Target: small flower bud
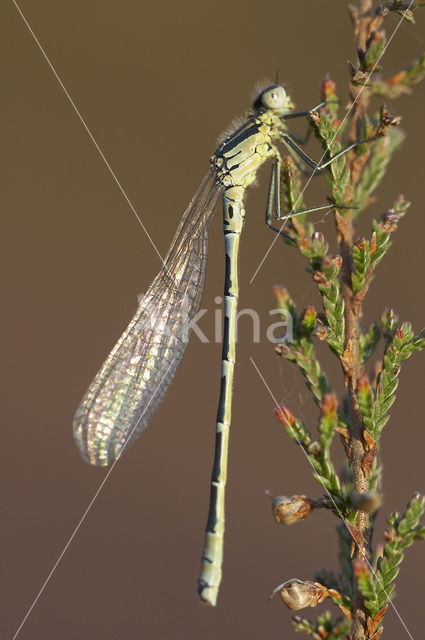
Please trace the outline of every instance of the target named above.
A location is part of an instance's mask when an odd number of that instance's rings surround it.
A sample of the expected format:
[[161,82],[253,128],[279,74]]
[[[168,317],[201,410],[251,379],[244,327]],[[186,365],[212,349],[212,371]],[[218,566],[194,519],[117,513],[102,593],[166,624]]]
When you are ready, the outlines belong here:
[[321,244],[324,244],[325,242],[325,238],[322,232],[314,232],[311,237],[312,241],[317,242]]
[[398,329],[395,329],[393,338],[395,343],[398,346],[402,344],[404,336],[403,330],[400,328],[396,328]]
[[317,312],[314,306],[306,306],[304,309],[302,319],[302,324],[306,329],[311,330],[315,329],[316,324]]
[[290,497],[282,496],[277,496],[272,498],[272,511],[276,522],[288,525],[294,524],[297,520],[306,518],[312,510],[315,500],[313,500],[304,495],[299,496],[295,496]]
[[397,533],[393,527],[390,527],[385,530],[384,535],[385,542],[388,543],[392,542],[397,537]]
[[304,318],[308,318],[308,319],[312,318],[316,318],[317,314],[317,312],[314,306],[310,305],[304,307]]
[[365,577],[369,576],[369,566],[365,558],[359,557],[355,557],[357,558],[353,558],[352,563],[354,576],[358,579],[358,578]]
[[338,255],[333,256],[332,259],[333,264],[339,269],[341,268],[343,261],[343,260],[341,256],[337,254]]
[[324,273],[320,271],[314,271],[312,276],[315,283],[321,285],[329,286],[329,283]]
[[308,581],[302,581],[298,579],[291,579],[280,585],[274,589],[270,597],[274,596],[278,592],[285,605],[292,610],[300,610],[307,607],[314,607],[330,595],[340,594],[333,590],[328,590],[319,583],[315,583]]
[[351,500],[353,506],[357,509],[366,513],[374,513],[382,504],[382,495],[377,492],[372,490],[368,492],[357,494],[352,495]]
[[362,393],[370,393],[371,386],[370,383],[369,379],[367,375],[364,374],[359,377],[357,384],[357,389],[359,394]]
[[281,169],[284,170],[288,168],[288,167],[292,167],[294,166],[294,162],[290,155],[286,155],[282,158],[281,165]]
[[328,250],[329,246],[325,239],[324,235],[320,232],[314,232],[311,237],[311,248],[316,254],[321,255],[326,254]]
[[336,418],[338,403],[337,397],[335,393],[326,393],[323,397],[321,405],[322,413],[323,418],[327,419],[328,418]]
[[320,93],[324,100],[327,100],[335,97],[335,84],[331,79],[329,75],[326,75],[324,79],[322,81],[320,85]]
[[291,427],[295,424],[296,420],[295,416],[287,406],[283,404],[277,408],[273,410],[277,418],[281,423],[285,427]]
[[381,316],[380,321],[384,329],[389,332],[393,330],[398,321],[398,317],[392,309],[386,309],[382,315]]
[[279,306],[285,309],[290,298],[288,291],[281,285],[274,285],[273,290],[273,294]]
[[367,241],[364,237],[360,237],[355,241],[355,245],[360,251],[364,251],[367,246],[368,242]]

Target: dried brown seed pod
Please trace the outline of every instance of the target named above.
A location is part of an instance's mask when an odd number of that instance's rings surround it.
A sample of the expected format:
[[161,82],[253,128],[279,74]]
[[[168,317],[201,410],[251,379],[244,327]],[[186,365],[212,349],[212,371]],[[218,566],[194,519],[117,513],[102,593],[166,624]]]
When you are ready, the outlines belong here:
[[318,582],[303,581],[294,578],[283,583],[274,589],[270,597],[274,596],[278,592],[285,605],[292,610],[300,610],[307,607],[314,607],[321,602],[328,596],[337,597],[341,597],[337,591],[330,589],[329,590]]
[[313,509],[315,501],[304,495],[298,496],[296,495],[291,497],[281,496],[272,497],[272,509],[274,518],[277,523],[281,523],[287,525],[293,524],[298,520],[306,518]]

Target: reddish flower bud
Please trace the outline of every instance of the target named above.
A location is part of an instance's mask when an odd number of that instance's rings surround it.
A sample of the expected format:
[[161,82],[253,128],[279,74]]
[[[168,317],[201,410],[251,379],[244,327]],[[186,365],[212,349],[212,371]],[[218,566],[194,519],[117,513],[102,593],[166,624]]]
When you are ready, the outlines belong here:
[[289,299],[289,294],[285,287],[281,285],[274,285],[273,290],[273,294],[277,302],[280,307],[285,307],[287,302]]
[[371,387],[369,379],[367,375],[362,375],[358,380],[357,385],[357,389],[359,393],[371,392],[370,391]]
[[364,237],[360,237],[355,241],[355,245],[359,250],[364,251],[367,246],[367,241]]
[[315,283],[321,285],[329,286],[329,283],[325,275],[325,274],[320,271],[315,271],[312,276]]
[[303,311],[302,324],[306,329],[311,331],[315,328],[316,324],[317,312],[314,306],[306,306]]
[[287,168],[288,167],[292,167],[294,164],[293,159],[288,155],[284,155],[281,162],[281,169],[283,170]]
[[323,418],[332,418],[336,417],[338,405],[337,397],[335,393],[326,393],[323,397],[321,406]]
[[320,85],[320,93],[323,97],[325,99],[333,98],[335,96],[335,92],[336,86],[334,82],[331,79],[329,75],[326,75],[324,79],[322,81]]
[[304,318],[309,319],[315,319],[317,315],[317,312],[314,306],[310,305],[304,307]]
[[404,336],[403,330],[399,328],[397,328],[394,333],[394,337],[402,341]]
[[295,416],[289,408],[283,404],[273,410],[277,418],[281,423],[285,427],[291,427],[295,424],[296,420]]
[[342,257],[340,255],[336,255],[332,257],[332,263],[339,269],[341,268],[343,261]]
[[392,527],[388,528],[387,528],[384,533],[384,539],[386,543],[391,543],[395,538],[396,540],[397,534],[394,528]]
[[369,568],[367,562],[365,558],[357,557],[352,560],[353,572],[355,577],[358,578],[364,576],[368,576],[369,574]]

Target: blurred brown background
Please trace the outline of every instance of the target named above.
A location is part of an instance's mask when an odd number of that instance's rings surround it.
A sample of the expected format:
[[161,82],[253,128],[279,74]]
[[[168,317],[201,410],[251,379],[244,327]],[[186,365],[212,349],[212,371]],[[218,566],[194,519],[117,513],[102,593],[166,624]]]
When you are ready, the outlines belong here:
[[[88,468],[79,457],[71,435],[72,417],[86,387],[133,313],[138,299],[160,267],[158,258],[14,6],[9,1],[2,6],[4,32],[2,182],[3,240],[2,457],[3,483],[1,545],[3,593],[2,638],[12,638],[107,472]],[[144,434],[116,466],[20,632],[19,639],[185,639],[298,637],[289,626],[290,612],[277,600],[266,599],[273,587],[291,577],[310,579],[319,566],[337,567],[336,520],[321,512],[288,530],[273,523],[265,492],[320,494],[302,453],[289,441],[272,414],[274,403],[249,360],[252,355],[278,401],[284,400],[313,428],[318,417],[297,371],[275,356],[270,343],[252,344],[249,318],[241,322],[231,441],[224,576],[218,607],[213,611],[199,605],[195,591],[207,511],[219,377],[220,344],[203,344],[194,336],[168,396]],[[328,71],[346,100],[346,60],[354,58],[351,29],[344,1],[221,1],[209,2],[65,2],[21,0],[20,6],[162,255],[166,250],[181,214],[205,172],[219,132],[248,107],[255,81],[279,75],[300,110],[317,103],[319,82]],[[389,304],[418,331],[425,324],[424,277],[423,144],[424,84],[412,95],[390,105],[402,118],[408,137],[394,159],[375,206],[364,215],[359,232],[369,233],[370,219],[389,207],[400,192],[414,203],[367,298],[365,326]],[[419,354],[404,364],[397,401],[383,439],[385,501],[376,539],[383,533],[383,515],[404,507],[414,490],[423,490],[423,385],[425,361]],[[272,284],[284,282],[300,305],[318,302],[303,260],[278,241],[251,286],[249,281],[273,238],[263,221],[268,175],[266,168],[249,196],[241,259],[241,307],[257,308],[268,325],[267,311],[273,308]],[[424,549],[419,542],[408,552],[397,581],[396,607],[413,637],[420,638],[423,629]],[[203,306],[210,310],[200,325],[212,339],[214,298],[222,294],[223,259],[220,211],[211,225],[208,277]],[[401,25],[384,60],[388,76],[424,51],[424,12],[417,11],[418,26]],[[387,640],[409,636],[392,610],[384,626]],[[305,197],[311,205],[323,202],[327,191],[319,178]],[[319,351],[340,391],[340,373],[332,358]],[[335,241],[330,215],[319,228]],[[394,15],[386,21],[389,33],[399,21]],[[309,148],[319,158],[318,147]]]

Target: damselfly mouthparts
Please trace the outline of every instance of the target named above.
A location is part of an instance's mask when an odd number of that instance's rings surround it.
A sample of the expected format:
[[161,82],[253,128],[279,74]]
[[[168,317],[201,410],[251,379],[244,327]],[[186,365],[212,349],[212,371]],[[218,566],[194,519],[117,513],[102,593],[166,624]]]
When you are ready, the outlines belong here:
[[198,589],[201,600],[215,606],[222,572],[225,491],[235,352],[236,313],[239,289],[238,276],[239,243],[245,216],[244,201],[245,190],[254,181],[258,169],[269,157],[273,163],[265,222],[274,230],[284,235],[282,229],[273,226],[272,219],[281,220],[300,213],[328,208],[330,204],[281,216],[279,195],[281,156],[274,142],[280,142],[303,163],[318,172],[359,143],[355,143],[321,164],[317,164],[301,150],[285,123],[287,119],[308,115],[311,111],[292,113],[293,105],[281,84],[274,84],[263,90],[255,100],[252,112],[243,124],[220,144],[211,159],[211,167],[184,213],[160,271],[141,300],[135,315],[92,382],[77,411],[74,422],[74,435],[82,455],[91,465],[109,465],[119,457],[128,443],[134,440],[145,427],[151,415],[161,402],[182,358],[188,340],[191,322],[199,310],[206,272],[208,226],[220,196],[223,201],[223,223],[225,239],[224,332],[222,355],[221,385],[216,426],[216,446],[211,485],[210,507]]

